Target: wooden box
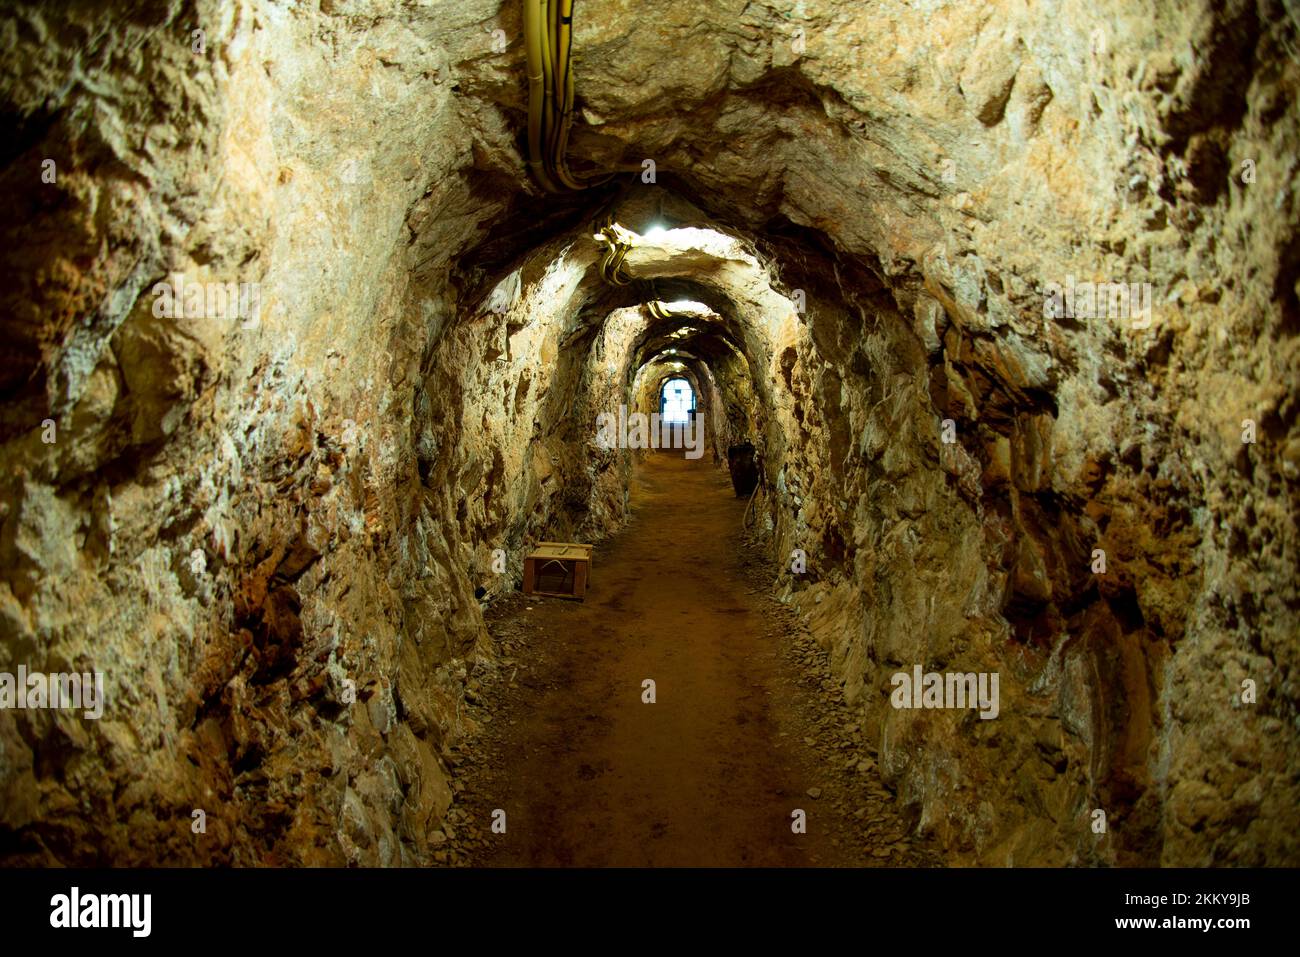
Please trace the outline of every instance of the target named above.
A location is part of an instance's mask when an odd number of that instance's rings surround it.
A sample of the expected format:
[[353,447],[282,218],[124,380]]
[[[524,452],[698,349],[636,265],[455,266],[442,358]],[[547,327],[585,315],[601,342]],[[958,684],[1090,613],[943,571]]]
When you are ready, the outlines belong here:
[[[542,542],[525,558],[523,588],[524,594],[584,599],[587,586],[590,580],[591,555],[593,546],[585,544],[550,542]],[[545,574],[553,573],[558,569],[563,571],[562,583],[545,590],[539,587]]]

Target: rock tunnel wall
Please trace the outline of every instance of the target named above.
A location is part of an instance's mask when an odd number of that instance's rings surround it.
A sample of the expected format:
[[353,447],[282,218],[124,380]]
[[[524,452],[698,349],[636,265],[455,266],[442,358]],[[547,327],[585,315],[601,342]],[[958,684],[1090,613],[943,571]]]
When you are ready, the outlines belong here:
[[[518,148],[525,93],[516,8],[483,2],[390,10],[362,0],[315,5],[250,2],[150,3],[109,23],[92,7],[6,11],[0,95],[16,130],[0,179],[13,213],[6,228],[0,528],[0,670],[103,670],[109,707],[98,723],[46,711],[0,712],[0,856],[18,863],[425,863],[429,834],[452,801],[447,749],[467,731],[460,703],[474,658],[493,654],[479,604],[515,587],[523,546],[544,537],[599,538],[624,522],[630,453],[592,445],[596,414],[646,400],[647,317],[597,278],[589,223],[611,203],[640,224],[664,212],[679,225],[715,224],[741,240],[735,255],[642,247],[628,258],[633,275],[690,286],[717,314],[712,352],[690,367],[709,400],[712,461],[740,437],[759,445],[766,474],[762,521],[783,592],[828,649],[885,779],[957,863],[1295,864],[1298,743],[1295,676],[1297,428],[1296,32],[1280,3],[988,5],[660,4],[650,32],[630,18],[579,15],[574,39],[582,109],[572,152],[610,168],[655,160],[661,184],[550,208],[533,199]],[[1000,716],[892,708],[889,676],[913,667],[1001,673]],[[1045,288],[1078,280],[1149,283],[1151,321],[1044,316]],[[212,286],[256,296],[256,315],[213,316]],[[179,278],[204,294],[168,310],[154,290]],[[190,833],[193,809],[207,813],[208,841]],[[1105,836],[1088,827],[1095,808],[1109,816]],[[1240,703],[1246,678],[1258,683],[1258,703]]]

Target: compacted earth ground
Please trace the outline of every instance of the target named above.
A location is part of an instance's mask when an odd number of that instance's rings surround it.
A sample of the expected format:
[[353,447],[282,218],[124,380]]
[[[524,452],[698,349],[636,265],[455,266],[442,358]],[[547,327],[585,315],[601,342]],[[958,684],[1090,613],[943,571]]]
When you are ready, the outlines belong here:
[[[478,730],[451,755],[456,799],[443,830],[434,835],[439,863],[478,866],[913,866],[939,863],[937,854],[914,837],[868,755],[854,744],[852,720],[822,652],[772,594],[773,568],[744,539],[745,500],[735,498],[725,472],[674,453],[657,453],[638,465],[631,488],[633,518],[621,533],[596,548],[586,602],[514,595],[495,603],[488,620],[500,657],[475,665],[470,677],[470,708]],[[794,828],[800,810],[807,823],[802,834]],[[647,702],[647,681],[653,681],[654,703]]]

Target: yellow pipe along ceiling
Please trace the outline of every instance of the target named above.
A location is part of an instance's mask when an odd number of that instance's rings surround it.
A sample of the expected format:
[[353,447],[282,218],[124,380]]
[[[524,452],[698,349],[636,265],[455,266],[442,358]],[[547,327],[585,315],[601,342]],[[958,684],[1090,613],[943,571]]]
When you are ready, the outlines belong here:
[[574,100],[574,81],[572,73],[572,34],[573,0],[523,0],[525,45],[529,94],[528,141],[528,166],[539,185],[548,192],[583,189],[596,183],[585,182],[568,168],[567,152]]

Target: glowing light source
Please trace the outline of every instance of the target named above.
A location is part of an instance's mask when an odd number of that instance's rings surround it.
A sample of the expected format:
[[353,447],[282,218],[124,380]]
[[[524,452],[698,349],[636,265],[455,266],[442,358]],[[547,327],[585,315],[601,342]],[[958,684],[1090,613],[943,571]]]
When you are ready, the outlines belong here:
[[687,379],[675,378],[665,382],[661,388],[661,414],[665,423],[672,424],[684,424],[688,422],[690,414],[694,411],[695,405],[694,391]]

